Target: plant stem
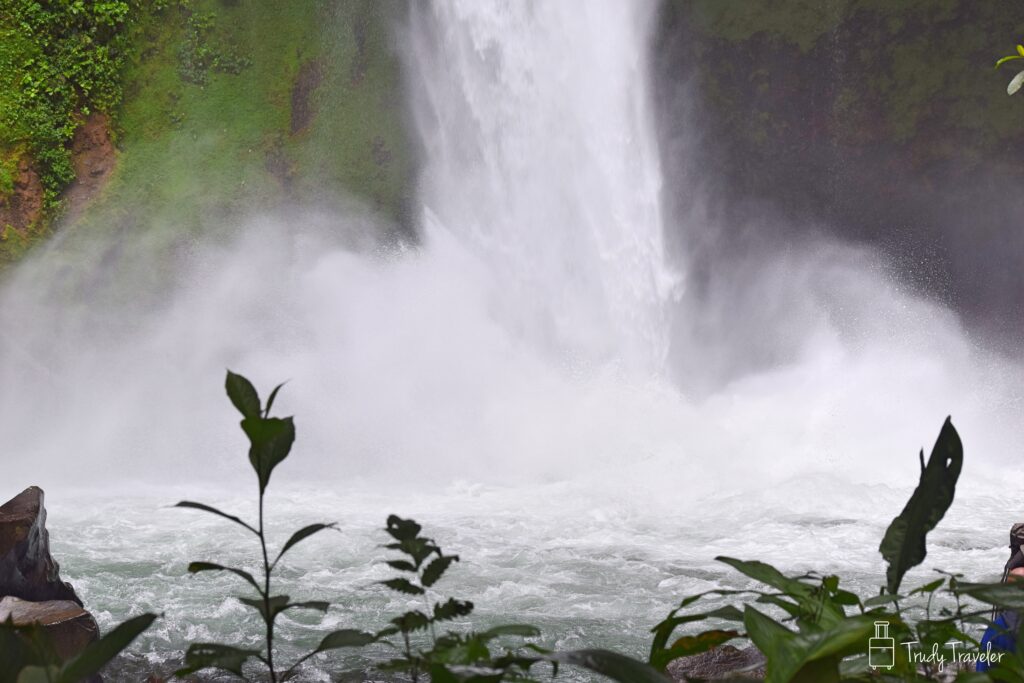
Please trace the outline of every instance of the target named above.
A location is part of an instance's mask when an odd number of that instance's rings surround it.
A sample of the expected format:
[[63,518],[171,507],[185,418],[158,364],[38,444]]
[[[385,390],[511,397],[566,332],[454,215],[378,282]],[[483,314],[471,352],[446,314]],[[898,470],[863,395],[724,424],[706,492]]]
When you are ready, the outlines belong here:
[[264,616],[266,624],[267,659],[271,683],[278,683],[273,661],[273,627],[274,617],[271,613],[270,596],[270,570],[264,530],[264,493],[261,489],[259,499],[259,533],[264,565]]
[[412,663],[411,674],[413,683],[418,683],[418,658],[413,658],[411,650],[410,638],[408,633],[403,631],[402,635],[404,640],[406,655],[407,659]]

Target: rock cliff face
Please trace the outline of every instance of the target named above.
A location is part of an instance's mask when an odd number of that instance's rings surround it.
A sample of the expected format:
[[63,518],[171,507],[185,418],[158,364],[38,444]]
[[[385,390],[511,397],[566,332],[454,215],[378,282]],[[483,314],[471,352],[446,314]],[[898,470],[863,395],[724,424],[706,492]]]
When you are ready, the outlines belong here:
[[1007,97],[1004,87],[1014,71],[996,72],[992,64],[1024,37],[1024,6],[966,0],[917,0],[897,3],[872,0],[776,0],[756,4],[733,0],[670,0],[663,5],[653,54],[669,208],[680,219],[693,207],[695,187],[720,230],[688,248],[702,251],[692,261],[708,263],[707,254],[786,246],[824,230],[851,241],[880,247],[910,284],[949,303],[969,319],[997,332],[1013,334],[1024,325],[1024,272],[1018,266],[1024,254],[1024,232],[1016,226],[1024,203],[1024,166],[1019,159],[1024,143],[1024,99]]
[[59,657],[66,660],[78,654],[90,643],[99,638],[99,628],[94,618],[83,606],[70,584],[62,581],[59,576],[59,566],[50,554],[43,491],[33,485],[0,507],[0,622],[12,621],[17,626],[35,625],[42,628]]
[[20,494],[0,507],[0,597],[12,596],[23,600],[36,601],[62,600],[83,606],[70,584],[60,581],[59,566],[50,554],[48,533],[45,527],[46,515],[43,490],[34,486],[26,489]]

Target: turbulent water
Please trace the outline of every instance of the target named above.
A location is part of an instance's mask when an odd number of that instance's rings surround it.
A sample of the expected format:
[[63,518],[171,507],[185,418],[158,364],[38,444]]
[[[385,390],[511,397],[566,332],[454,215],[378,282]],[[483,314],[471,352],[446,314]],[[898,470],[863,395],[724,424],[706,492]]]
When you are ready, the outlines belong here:
[[[709,298],[690,297],[687,258],[667,253],[665,235],[697,236],[704,226],[697,216],[664,217],[657,141],[650,111],[646,57],[655,6],[631,2],[486,3],[452,0],[414,5],[405,54],[416,124],[423,142],[421,245],[397,251],[375,251],[365,217],[300,214],[254,218],[229,239],[197,246],[155,308],[137,305],[128,282],[121,299],[49,288],[63,274],[60,244],[21,268],[0,300],[0,418],[5,439],[4,494],[31,480],[48,489],[54,551],[105,627],[143,609],[166,615],[119,668],[121,678],[171,667],[188,641],[234,636],[253,620],[229,595],[238,589],[230,580],[184,575],[188,559],[255,562],[218,520],[164,507],[185,496],[252,513],[244,440],[219,386],[225,365],[251,376],[261,388],[289,378],[277,407],[298,420],[295,454],[276,473],[269,510],[279,533],[307,521],[338,520],[344,531],[308,541],[285,565],[282,590],[337,602],[324,624],[377,627],[406,604],[372,583],[383,577],[379,528],[388,512],[417,516],[443,545],[464,558],[452,573],[453,592],[474,601],[484,622],[512,619],[542,625],[548,645],[606,645],[641,655],[651,626],[685,593],[742,583],[712,561],[719,554],[761,558],[793,571],[840,570],[866,591],[883,580],[876,542],[917,478],[916,450],[928,447],[949,412],[968,444],[963,493],[935,539],[926,565],[990,578],[1001,566],[1005,533],[1015,514],[1001,503],[1022,474],[1011,458],[1020,439],[1020,367],[975,345],[948,311],[898,290],[871,254],[831,242],[752,260]],[[737,350],[784,346],[780,361],[718,372]],[[696,320],[724,332],[732,354],[699,343]],[[289,651],[316,638],[285,618]],[[363,667],[366,660],[353,654],[343,666]],[[152,257],[140,239],[137,258]]]

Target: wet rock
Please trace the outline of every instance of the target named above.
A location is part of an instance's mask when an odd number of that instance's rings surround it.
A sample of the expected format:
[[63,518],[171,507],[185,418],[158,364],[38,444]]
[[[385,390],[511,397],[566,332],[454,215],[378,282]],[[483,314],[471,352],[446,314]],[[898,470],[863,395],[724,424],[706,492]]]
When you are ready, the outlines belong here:
[[763,678],[765,674],[764,667],[766,660],[763,654],[753,646],[742,650],[730,645],[724,645],[700,654],[678,659],[669,664],[667,671],[672,680],[679,682],[694,680],[709,680],[724,679],[732,675],[750,678]]
[[15,178],[10,192],[5,197],[0,192],[0,235],[8,226],[23,235],[42,217],[45,190],[39,174],[27,157],[21,157],[18,161]]
[[66,211],[65,218],[70,221],[81,215],[85,209],[100,193],[112,176],[117,162],[117,156],[111,133],[110,120],[105,114],[94,112],[76,130],[71,142],[72,162],[75,172],[75,179],[66,190],[64,195]]
[[16,626],[27,626],[35,624],[43,628],[57,655],[64,661],[78,654],[89,644],[99,638],[99,628],[93,616],[78,604],[69,600],[57,600],[34,602],[8,596],[0,600],[0,623],[12,619]]
[[82,603],[70,584],[60,580],[58,563],[50,556],[48,533],[45,527],[46,517],[43,491],[33,485],[0,507],[0,597],[11,596],[30,601],[70,601],[81,607]]

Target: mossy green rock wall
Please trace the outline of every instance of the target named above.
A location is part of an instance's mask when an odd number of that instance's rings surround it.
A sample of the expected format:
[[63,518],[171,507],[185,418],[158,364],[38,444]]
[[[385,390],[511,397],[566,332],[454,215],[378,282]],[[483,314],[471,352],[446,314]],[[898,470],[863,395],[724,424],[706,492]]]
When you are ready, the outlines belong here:
[[[1018,295],[1024,288],[1017,261],[1024,253],[1024,239],[1013,225],[1024,175],[1020,154],[1024,140],[1024,98],[1007,96],[1005,88],[1015,69],[994,70],[994,63],[1024,37],[1024,5],[966,0],[763,0],[671,0],[663,5],[654,53],[660,125],[665,140],[688,140],[665,146],[670,199],[678,210],[694,181],[693,168],[701,169],[700,181],[726,222],[743,229],[723,236],[723,242],[801,237],[804,223],[881,246],[914,284],[945,299],[968,314],[1021,321]],[[758,215],[773,215],[753,238],[748,220],[755,208]]]
[[[189,240],[212,226],[246,214],[293,203],[307,205],[357,201],[397,233],[408,227],[407,209],[412,185],[412,162],[402,106],[402,82],[396,50],[397,28],[407,7],[399,0],[310,0],[296,3],[264,0],[169,0],[134,5],[127,27],[130,48],[122,78],[124,100],[108,112],[118,157],[108,183],[83,206],[70,207],[72,215],[65,223],[67,249],[134,231],[160,232],[169,246]],[[61,212],[49,211],[47,221],[52,223]]]

